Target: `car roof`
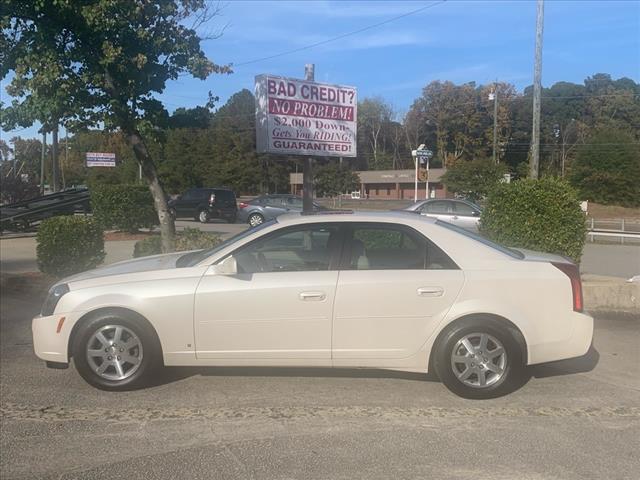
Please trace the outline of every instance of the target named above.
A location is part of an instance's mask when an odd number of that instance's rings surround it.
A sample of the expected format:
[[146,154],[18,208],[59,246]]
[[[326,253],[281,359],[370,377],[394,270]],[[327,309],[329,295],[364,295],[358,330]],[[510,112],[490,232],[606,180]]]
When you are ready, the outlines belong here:
[[405,224],[417,222],[435,223],[437,220],[431,217],[421,216],[412,212],[400,211],[369,211],[332,210],[309,213],[289,213],[278,216],[277,223],[284,224],[298,224],[313,223],[336,222],[376,222]]

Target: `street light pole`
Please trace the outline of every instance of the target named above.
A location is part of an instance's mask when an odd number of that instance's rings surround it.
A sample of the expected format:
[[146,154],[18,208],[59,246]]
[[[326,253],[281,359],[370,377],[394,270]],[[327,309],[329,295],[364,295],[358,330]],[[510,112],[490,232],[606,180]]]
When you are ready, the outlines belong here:
[[494,118],[493,133],[493,160],[494,164],[498,164],[497,157],[497,125],[498,103],[498,99],[497,80],[494,84],[493,101],[494,99],[494,110],[493,114]]

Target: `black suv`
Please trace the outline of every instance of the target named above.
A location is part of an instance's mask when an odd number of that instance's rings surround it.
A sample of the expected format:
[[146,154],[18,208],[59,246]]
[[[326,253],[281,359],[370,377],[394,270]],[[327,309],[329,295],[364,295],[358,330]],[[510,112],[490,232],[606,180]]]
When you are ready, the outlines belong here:
[[213,218],[221,218],[233,224],[236,220],[237,214],[236,195],[232,190],[223,188],[193,188],[188,190],[183,194],[174,199],[169,201],[170,214],[175,218],[190,217],[202,223],[206,223]]

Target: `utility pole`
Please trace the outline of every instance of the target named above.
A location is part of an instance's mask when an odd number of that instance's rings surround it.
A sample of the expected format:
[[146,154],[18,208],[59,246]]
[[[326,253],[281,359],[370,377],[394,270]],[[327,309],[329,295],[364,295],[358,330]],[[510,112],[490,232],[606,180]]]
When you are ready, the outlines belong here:
[[[303,167],[303,212],[309,212],[313,211],[313,157],[305,156]],[[305,64],[305,80],[313,82],[315,79],[314,71],[315,67],[314,64]]]
[[65,156],[64,165],[61,164],[61,170],[60,168],[62,178],[62,182],[63,190],[66,189],[66,182],[64,172],[64,167],[68,167],[68,152],[69,148],[68,143],[68,132],[66,126],[65,127]]
[[57,192],[59,190],[58,185],[58,160],[57,155],[58,151],[58,125],[56,121],[52,131],[52,184],[52,188],[53,192]]
[[498,100],[497,79],[494,85],[493,94],[494,108],[493,117],[494,115],[493,136],[493,160],[494,164],[498,164],[497,155],[497,126],[498,104]]
[[542,51],[544,11],[544,0],[537,0],[536,37],[533,94],[533,114],[531,143],[530,162],[530,178],[537,179],[539,171],[540,128],[541,90]]
[[40,191],[41,195],[44,195],[45,189],[45,168],[46,146],[46,132],[43,126],[42,135],[42,147],[41,154],[40,177]]

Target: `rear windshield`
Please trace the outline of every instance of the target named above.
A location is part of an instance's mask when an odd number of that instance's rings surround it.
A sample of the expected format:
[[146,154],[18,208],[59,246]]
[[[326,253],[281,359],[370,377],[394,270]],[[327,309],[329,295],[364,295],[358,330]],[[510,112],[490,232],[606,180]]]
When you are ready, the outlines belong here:
[[222,201],[231,202],[235,200],[235,195],[233,191],[227,190],[214,190],[214,192],[218,201]]
[[517,250],[509,248],[494,242],[486,238],[460,227],[444,221],[436,220],[435,224],[456,232],[481,243],[513,258],[522,259],[525,257],[523,253]]

